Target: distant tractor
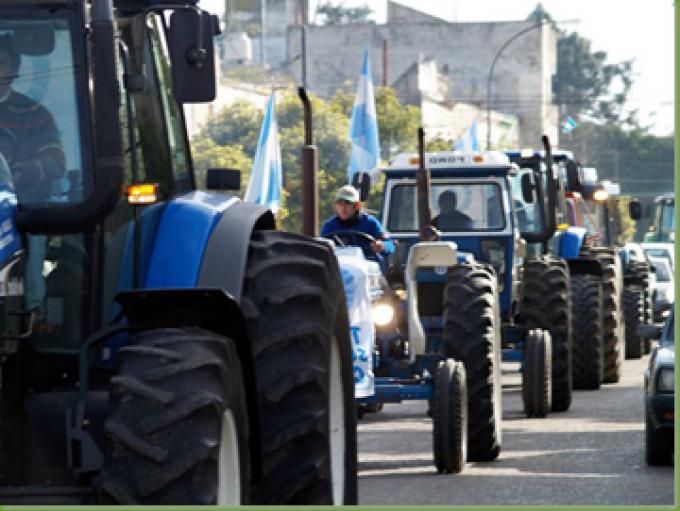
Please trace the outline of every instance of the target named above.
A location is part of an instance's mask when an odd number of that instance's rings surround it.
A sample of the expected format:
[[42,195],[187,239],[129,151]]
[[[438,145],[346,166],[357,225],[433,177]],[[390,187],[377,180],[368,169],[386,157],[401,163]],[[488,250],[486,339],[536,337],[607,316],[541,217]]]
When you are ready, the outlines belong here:
[[239,189],[240,173],[226,169],[207,169],[206,193],[198,191],[181,105],[215,99],[214,42],[217,20],[191,2],[112,0],[4,0],[0,2],[0,72],[9,107],[0,113],[0,332],[0,503],[5,504],[296,504],[356,504],[356,437],[350,335],[340,272],[331,247],[315,239],[276,231],[271,210],[214,192]]

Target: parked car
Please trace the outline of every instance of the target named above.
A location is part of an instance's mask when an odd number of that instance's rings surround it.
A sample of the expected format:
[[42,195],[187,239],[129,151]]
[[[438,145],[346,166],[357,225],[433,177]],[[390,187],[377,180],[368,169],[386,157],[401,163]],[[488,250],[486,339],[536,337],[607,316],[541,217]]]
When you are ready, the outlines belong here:
[[650,263],[654,266],[655,282],[652,295],[653,299],[654,321],[661,322],[667,317],[674,301],[674,276],[673,271],[668,259],[659,257],[650,257]]
[[648,258],[657,257],[664,258],[668,260],[672,270],[674,267],[674,243],[648,243],[642,243],[641,245],[644,251]]
[[674,341],[674,315],[672,312],[663,326],[646,324],[639,327],[638,332],[641,336],[659,341],[652,351],[644,379],[645,399],[645,458],[648,465],[659,465],[672,464],[673,460],[674,440],[674,354],[675,350]]

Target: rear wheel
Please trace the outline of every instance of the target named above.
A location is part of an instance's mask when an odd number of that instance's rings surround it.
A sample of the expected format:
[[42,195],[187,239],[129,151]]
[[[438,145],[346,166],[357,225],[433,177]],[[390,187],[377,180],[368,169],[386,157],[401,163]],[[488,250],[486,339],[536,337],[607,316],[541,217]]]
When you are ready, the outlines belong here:
[[642,288],[638,286],[629,286],[624,291],[624,314],[626,337],[625,359],[637,359],[641,358],[644,351],[644,340],[637,334],[637,329],[643,320],[644,314],[644,293]]
[[651,466],[662,465],[667,465],[672,463],[672,437],[670,431],[660,430],[655,430],[647,410],[645,424],[645,460],[647,464]]
[[326,244],[293,234],[275,231],[255,232],[251,241],[241,302],[252,346],[257,385],[262,449],[262,480],[252,487],[253,500],[261,504],[355,504],[357,497],[356,474],[356,422],[350,339],[345,298],[336,258]]
[[435,377],[433,424],[433,448],[435,465],[439,473],[461,473],[466,460],[467,442],[467,401],[465,369],[463,363],[448,359],[440,362]]
[[103,503],[171,505],[186,504],[238,505],[249,501],[249,477],[248,418],[241,367],[234,343],[231,339],[196,328],[181,329],[156,329],[133,336],[119,354],[121,361],[118,374],[111,379],[110,410],[105,425],[108,443],[101,477],[98,482],[98,496]]
[[576,274],[571,277],[573,355],[573,384],[575,389],[587,389],[594,390],[600,388],[603,376],[603,342],[602,319],[602,285],[599,278],[586,274]]
[[543,330],[529,330],[525,344],[522,366],[522,394],[525,414],[529,417],[545,417],[551,409],[552,390],[551,385],[551,343],[550,334]]
[[566,261],[553,257],[546,256],[530,260],[525,264],[522,284],[520,308],[520,322],[530,329],[546,329],[550,334],[552,345],[552,411],[565,411],[569,409],[572,398],[572,344],[569,270]]
[[622,312],[622,276],[621,261],[618,255],[608,248],[590,248],[589,253],[601,263],[603,274],[602,278],[603,290],[603,335],[604,357],[603,383],[616,383],[620,380],[625,348],[625,327]]
[[499,311],[495,274],[490,266],[473,263],[454,266],[449,272],[444,292],[444,321],[443,344],[444,357],[463,361],[467,378],[468,406],[468,460],[473,461],[491,461],[498,457],[501,445],[500,333]]

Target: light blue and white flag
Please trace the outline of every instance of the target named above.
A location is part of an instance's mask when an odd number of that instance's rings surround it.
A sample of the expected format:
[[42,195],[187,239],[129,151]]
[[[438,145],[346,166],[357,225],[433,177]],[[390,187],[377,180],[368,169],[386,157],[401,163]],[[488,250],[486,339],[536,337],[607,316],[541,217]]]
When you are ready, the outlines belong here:
[[356,95],[351,117],[349,138],[351,142],[351,153],[348,171],[350,184],[354,173],[361,171],[368,172],[371,177],[372,182],[376,182],[380,172],[380,147],[373,84],[372,82],[370,60],[368,49],[365,49],[362,68],[357,87]]
[[476,152],[480,151],[478,138],[477,123],[476,119],[474,119],[471,125],[463,134],[454,145],[454,150],[466,152]]
[[578,124],[577,123],[574,119],[569,116],[567,116],[562,125],[561,130],[562,134],[567,134],[571,132]]
[[273,91],[269,98],[262,125],[248,185],[243,200],[267,206],[276,214],[280,208],[282,184],[282,168],[280,147],[278,133],[278,128],[275,115],[275,95]]

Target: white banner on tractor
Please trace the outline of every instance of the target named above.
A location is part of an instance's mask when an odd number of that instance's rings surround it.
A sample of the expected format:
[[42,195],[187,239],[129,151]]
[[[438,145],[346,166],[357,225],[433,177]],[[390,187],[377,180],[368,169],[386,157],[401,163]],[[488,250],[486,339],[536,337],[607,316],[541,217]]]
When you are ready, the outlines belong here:
[[346,296],[353,350],[353,370],[355,385],[355,397],[366,397],[374,395],[373,354],[373,350],[375,339],[375,331],[373,322],[368,270],[366,262],[358,249],[359,258],[353,250],[341,249],[336,251],[343,281]]

